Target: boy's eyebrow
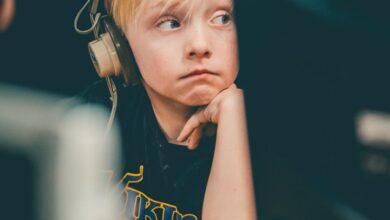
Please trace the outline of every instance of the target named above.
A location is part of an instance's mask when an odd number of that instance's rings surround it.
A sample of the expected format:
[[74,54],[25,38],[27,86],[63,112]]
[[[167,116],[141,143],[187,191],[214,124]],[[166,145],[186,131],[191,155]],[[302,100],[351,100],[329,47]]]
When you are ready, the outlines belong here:
[[[150,0],[149,2],[144,5],[142,10],[145,12],[147,11],[148,13],[147,17],[150,18],[155,18],[156,16],[160,16],[168,12],[173,12],[177,10],[180,11],[182,7],[195,0]],[[190,12],[188,12],[185,17],[189,16]]]
[[225,0],[227,1],[223,1],[218,3],[219,7],[220,7],[227,10],[231,13],[232,13],[234,9],[234,5],[233,0]]
[[168,3],[173,2],[170,0],[145,0],[141,5],[139,11],[143,13],[140,13],[146,15],[147,19],[152,18],[159,14],[161,15],[165,11],[167,10],[167,5],[171,7],[178,4],[180,2],[176,0],[174,0],[174,3],[170,4]]
[[[192,9],[191,1],[200,1],[198,0],[148,0],[148,2],[144,6],[143,11],[149,11],[151,16],[154,16],[158,14],[161,16],[163,14],[167,12],[172,12],[177,10],[181,10],[181,8],[187,6],[185,5],[191,4],[187,7],[189,7],[188,12],[185,17],[187,18],[187,17],[191,16]],[[217,4],[221,9],[223,9],[227,10],[231,13],[232,13],[234,9],[234,5],[233,0],[219,0]]]

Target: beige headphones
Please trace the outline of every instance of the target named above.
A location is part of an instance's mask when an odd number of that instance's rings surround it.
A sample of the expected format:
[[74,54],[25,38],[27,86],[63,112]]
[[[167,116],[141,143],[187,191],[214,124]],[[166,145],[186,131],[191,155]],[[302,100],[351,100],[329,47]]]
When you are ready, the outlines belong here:
[[[90,2],[92,0],[88,0],[76,17],[75,22],[75,28],[78,33],[82,34],[86,34],[94,31],[96,40],[89,43],[88,46],[91,59],[98,74],[101,78],[115,76],[122,76],[126,85],[137,83],[139,78],[139,72],[130,46],[125,36],[115,23],[113,19],[110,15],[101,16],[101,13],[96,13],[99,1],[100,0],[93,0],[91,7],[90,13],[92,25],[90,29],[84,31],[77,28],[78,19],[81,13]],[[103,29],[103,31],[99,30]]]
[[[107,127],[106,133],[108,133],[111,128],[115,115],[118,97],[117,90],[114,82],[110,77],[117,76],[122,77],[125,85],[134,85],[139,82],[140,74],[128,41],[122,32],[115,23],[112,17],[108,15],[102,16],[100,12],[97,12],[99,0],[87,0],[87,1],[77,14],[74,23],[74,27],[77,33],[85,35],[94,32],[95,40],[89,43],[88,46],[89,51],[92,62],[99,76],[106,79],[110,94],[112,103],[111,115]],[[92,25],[88,30],[79,30],[78,25],[79,17],[88,5],[90,5],[90,10],[89,14]],[[103,26],[103,31],[100,30]]]

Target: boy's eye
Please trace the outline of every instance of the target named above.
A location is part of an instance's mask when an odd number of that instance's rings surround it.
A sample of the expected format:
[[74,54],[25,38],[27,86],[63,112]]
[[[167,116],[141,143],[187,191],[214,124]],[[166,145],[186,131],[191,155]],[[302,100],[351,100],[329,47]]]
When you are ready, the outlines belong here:
[[231,20],[231,16],[228,14],[223,14],[221,15],[220,15],[213,19],[212,21],[217,24],[221,24],[223,25],[228,24]]
[[162,29],[168,30],[170,29],[174,29],[180,27],[181,25],[177,20],[173,19],[169,19],[159,22],[157,26]]

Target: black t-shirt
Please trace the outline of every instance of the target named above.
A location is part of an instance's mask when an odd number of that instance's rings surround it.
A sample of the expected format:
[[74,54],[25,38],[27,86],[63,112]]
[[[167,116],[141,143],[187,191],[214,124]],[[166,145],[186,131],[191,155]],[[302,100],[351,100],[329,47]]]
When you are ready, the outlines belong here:
[[[215,142],[215,137],[202,139],[196,150],[188,150],[186,147],[168,143],[159,126],[153,111],[150,101],[143,86],[141,85],[126,87],[116,83],[119,98],[116,118],[120,125],[122,141],[123,172],[122,184],[124,187],[122,193],[125,199],[123,214],[126,219],[177,220],[183,219],[188,220],[201,219],[201,212],[204,195],[211,166]],[[88,88],[82,96],[87,102],[103,104],[111,110],[111,102],[109,98],[109,93],[104,81],[99,81]]]

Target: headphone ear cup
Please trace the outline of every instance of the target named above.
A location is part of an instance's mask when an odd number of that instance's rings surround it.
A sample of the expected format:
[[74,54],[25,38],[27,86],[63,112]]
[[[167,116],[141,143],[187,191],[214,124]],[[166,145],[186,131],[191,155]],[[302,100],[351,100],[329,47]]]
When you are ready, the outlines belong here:
[[119,76],[122,70],[118,55],[115,49],[114,43],[108,33],[103,33],[100,37],[100,39],[90,42],[88,46],[91,59],[96,70],[98,74],[101,78],[112,76]]
[[105,31],[100,37],[100,39],[94,41],[89,43],[89,50],[91,57],[93,63],[97,72],[100,77],[105,77],[114,75],[117,76],[121,75],[123,78],[126,85],[138,83],[140,74],[128,41],[121,30],[117,27],[114,21],[111,16],[107,15],[101,18],[101,24]]

